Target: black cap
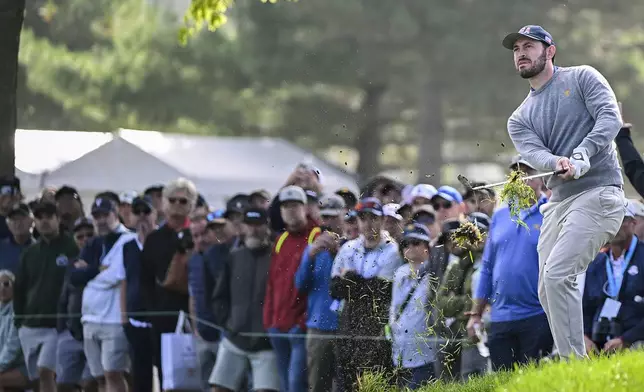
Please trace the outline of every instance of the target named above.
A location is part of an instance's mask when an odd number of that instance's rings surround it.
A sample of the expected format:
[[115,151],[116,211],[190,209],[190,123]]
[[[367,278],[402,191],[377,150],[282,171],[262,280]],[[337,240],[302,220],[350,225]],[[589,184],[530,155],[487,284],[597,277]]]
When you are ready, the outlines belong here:
[[66,185],[65,185],[58,189],[55,193],[55,199],[57,200],[61,197],[65,195],[69,195],[76,199],[80,200],[80,196],[77,190],[73,187]]
[[542,42],[549,46],[551,45],[555,45],[553,38],[547,31],[540,26],[536,25],[528,25],[523,27],[516,33],[510,33],[503,39],[502,43],[505,48],[512,50],[516,41],[520,38],[524,37]]
[[16,176],[11,175],[7,176],[0,176],[0,194],[9,195],[17,195],[20,191],[20,180]]
[[348,188],[342,188],[338,190],[335,193],[343,198],[347,207],[352,208],[356,205],[358,201],[358,197]]
[[92,205],[91,210],[92,215],[99,213],[103,213],[116,212],[117,210],[117,204],[108,198],[97,198]]
[[95,199],[93,204],[95,204],[96,200],[101,199],[107,199],[111,201],[117,206],[120,204],[120,198],[118,194],[112,191],[104,191],[100,193],[98,193],[95,197]]
[[36,204],[32,210],[35,217],[37,217],[44,214],[49,215],[53,215],[57,214],[57,208],[55,204],[47,201],[41,201]]
[[144,196],[142,197],[138,196],[133,199],[131,206],[132,204],[132,210],[135,210],[139,208],[146,208],[150,210],[154,209],[153,208],[152,200],[150,196]]
[[30,207],[25,203],[20,203],[15,205],[6,217],[11,218],[16,215],[30,216],[32,214],[31,211]]
[[244,215],[243,222],[247,224],[256,225],[268,224],[268,216],[266,210],[259,208],[249,208],[244,211]]
[[93,221],[91,217],[82,217],[77,219],[74,223],[73,230],[75,232],[80,229],[83,228],[94,228]]
[[248,195],[244,194],[237,194],[227,201],[226,208],[225,217],[232,213],[236,213],[243,214],[246,209],[248,208],[249,204],[249,199]]
[[154,184],[156,185],[152,185],[145,189],[143,193],[145,195],[149,195],[150,193],[161,192],[162,192],[165,186],[161,184]]

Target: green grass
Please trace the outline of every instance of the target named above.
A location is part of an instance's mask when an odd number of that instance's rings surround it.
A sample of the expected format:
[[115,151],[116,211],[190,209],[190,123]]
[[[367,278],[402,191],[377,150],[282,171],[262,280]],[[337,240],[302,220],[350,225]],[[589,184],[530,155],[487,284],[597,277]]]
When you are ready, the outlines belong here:
[[[421,388],[419,392],[554,392],[619,392],[644,391],[644,350],[623,352],[609,357],[604,356],[594,358],[590,360],[575,360],[568,362],[559,362],[542,365],[532,365],[516,369],[512,372],[495,373],[476,378],[464,384],[436,382]],[[359,391],[364,392],[396,392],[400,390],[387,385],[385,376],[374,374],[367,374],[361,379]]]

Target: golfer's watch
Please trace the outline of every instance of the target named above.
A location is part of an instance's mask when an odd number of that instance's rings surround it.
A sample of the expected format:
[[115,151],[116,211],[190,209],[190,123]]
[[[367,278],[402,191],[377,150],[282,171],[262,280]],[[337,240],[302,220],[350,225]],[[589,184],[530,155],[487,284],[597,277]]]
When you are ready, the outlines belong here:
[[584,159],[582,154],[578,152],[574,153],[573,153],[572,157],[573,159],[583,161]]

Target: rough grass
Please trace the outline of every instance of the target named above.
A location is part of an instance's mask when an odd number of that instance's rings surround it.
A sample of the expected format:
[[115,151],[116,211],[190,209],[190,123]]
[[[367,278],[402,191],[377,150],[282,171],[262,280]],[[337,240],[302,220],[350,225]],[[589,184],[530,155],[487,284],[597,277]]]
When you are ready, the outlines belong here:
[[[619,392],[644,391],[644,350],[623,352],[609,357],[605,356],[597,357],[590,360],[574,360],[570,362],[558,362],[541,365],[532,365],[516,369],[512,372],[496,373],[477,378],[463,384],[453,383],[433,382],[418,391],[423,392],[560,392]],[[386,378],[378,374],[367,374],[361,379],[359,391],[364,392],[397,392],[401,390],[388,385]]]

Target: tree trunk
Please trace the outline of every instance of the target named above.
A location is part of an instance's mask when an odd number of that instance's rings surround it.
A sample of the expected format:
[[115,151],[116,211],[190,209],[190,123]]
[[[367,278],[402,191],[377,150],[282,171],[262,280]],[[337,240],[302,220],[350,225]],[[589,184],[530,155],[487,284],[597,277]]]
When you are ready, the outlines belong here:
[[15,132],[17,125],[17,88],[18,58],[20,35],[24,18],[25,0],[0,0],[0,175],[13,175],[15,171]]
[[361,115],[363,118],[362,127],[354,143],[354,147],[357,151],[359,155],[357,170],[358,181],[363,182],[379,173],[380,164],[381,134],[380,107],[381,102],[386,92],[386,87],[381,85],[369,85],[364,88],[365,95],[361,110]]
[[419,183],[430,183],[434,185],[439,186],[442,180],[441,171],[443,164],[442,148],[445,136],[444,119],[443,120],[441,90],[439,84],[431,80],[431,78],[423,83],[420,88],[418,125],[419,145],[419,157],[418,166],[419,172],[417,178]]

